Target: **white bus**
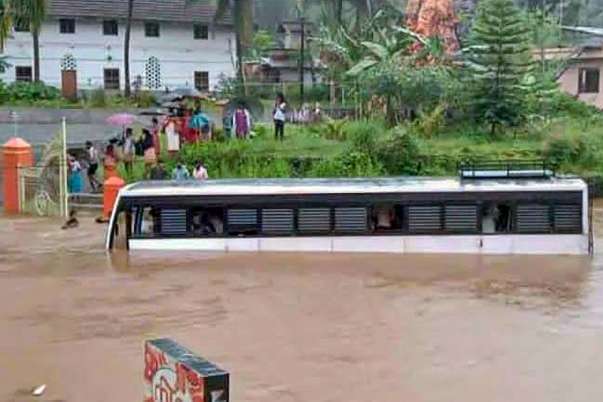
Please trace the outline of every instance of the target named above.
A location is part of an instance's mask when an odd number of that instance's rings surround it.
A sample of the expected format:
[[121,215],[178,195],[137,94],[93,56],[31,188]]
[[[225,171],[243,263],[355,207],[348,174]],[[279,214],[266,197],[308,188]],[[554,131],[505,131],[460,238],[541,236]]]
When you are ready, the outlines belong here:
[[109,225],[106,241],[106,249],[123,248],[130,250],[190,250],[236,252],[308,252],[468,253],[487,254],[588,254],[589,248],[588,186],[580,178],[546,177],[480,178],[427,178],[415,177],[360,179],[308,179],[222,180],[174,182],[142,182],[129,185],[120,191]]

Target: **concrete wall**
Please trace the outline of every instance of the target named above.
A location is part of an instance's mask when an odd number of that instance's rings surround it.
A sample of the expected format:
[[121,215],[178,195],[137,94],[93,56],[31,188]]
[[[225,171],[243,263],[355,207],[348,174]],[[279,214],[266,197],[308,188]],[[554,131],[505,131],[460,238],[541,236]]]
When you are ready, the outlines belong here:
[[169,339],[158,339],[145,342],[144,360],[145,402],[189,401],[198,402],[229,402],[229,374],[206,360],[201,358]]
[[[233,58],[234,48],[234,35],[231,30],[224,28],[210,29],[209,40],[195,40],[193,36],[193,24],[161,22],[160,27],[160,38],[145,38],[143,22],[134,22],[132,29],[131,46],[131,79],[141,76],[145,85],[145,66],[149,58],[153,56],[159,59],[161,74],[161,85],[171,87],[194,86],[194,71],[209,71],[210,87],[215,87],[221,75],[234,76]],[[123,49],[125,26],[123,21],[119,21],[119,36],[103,36],[103,23],[101,19],[76,19],[76,34],[60,34],[58,20],[49,20],[43,25],[40,37],[41,49],[41,78],[48,84],[61,87],[61,62],[66,55],[71,54],[76,60],[79,89],[95,89],[103,86],[103,69],[108,68],[120,68],[120,86],[124,84]],[[31,34],[27,32],[15,32],[12,39],[7,42],[4,53],[8,57],[7,61],[14,66],[0,76],[7,83],[15,80],[15,66],[32,66],[32,41]]]

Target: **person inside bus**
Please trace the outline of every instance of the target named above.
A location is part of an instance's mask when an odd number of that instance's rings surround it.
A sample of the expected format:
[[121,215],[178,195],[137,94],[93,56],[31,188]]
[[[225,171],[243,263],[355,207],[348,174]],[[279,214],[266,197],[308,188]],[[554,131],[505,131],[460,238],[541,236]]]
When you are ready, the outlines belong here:
[[497,207],[489,204],[484,210],[482,218],[482,232],[487,234],[496,233],[496,226],[497,216],[499,215]]
[[374,217],[376,230],[389,230],[393,229],[396,219],[395,211],[393,207],[389,205],[381,205],[376,208]]
[[152,213],[154,213],[152,208],[145,208],[143,211],[143,216],[141,222],[141,234],[146,235],[152,235],[154,232],[155,222],[155,218]]
[[497,209],[499,212],[496,222],[496,232],[505,233],[510,231],[510,219],[511,211],[509,205],[497,205]]
[[223,234],[224,231],[223,226],[223,222],[221,218],[221,217],[214,213],[209,214],[209,222],[214,229],[214,233],[219,234]]
[[192,219],[193,232],[197,235],[201,235],[205,236],[217,233],[216,227],[212,224],[210,215],[207,211],[203,210],[199,210],[194,212]]

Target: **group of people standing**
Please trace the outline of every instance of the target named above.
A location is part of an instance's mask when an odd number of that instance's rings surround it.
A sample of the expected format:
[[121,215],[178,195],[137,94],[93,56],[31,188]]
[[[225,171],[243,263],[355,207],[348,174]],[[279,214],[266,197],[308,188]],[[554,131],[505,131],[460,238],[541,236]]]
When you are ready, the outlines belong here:
[[[190,179],[203,180],[208,179],[207,169],[200,160],[190,172],[183,163],[177,163],[171,174],[167,172],[160,157],[162,149],[161,134],[165,135],[165,144],[168,157],[172,160],[177,160],[182,143],[194,143],[200,140],[211,140],[212,132],[210,119],[198,108],[194,110],[185,110],[183,115],[166,117],[161,124],[157,118],[152,118],[152,125],[142,129],[142,134],[135,137],[132,127],[125,127],[120,138],[113,138],[101,153],[91,141],[87,141],[85,147],[85,157],[79,160],[72,154],[68,154],[69,180],[69,190],[74,193],[83,192],[85,187],[82,174],[85,169],[90,190],[97,193],[102,187],[102,183],[97,176],[101,162],[103,167],[105,179],[117,175],[118,164],[123,163],[126,174],[131,175],[134,169],[134,163],[137,156],[143,158],[145,169],[145,178],[153,180],[186,180]],[[251,114],[244,103],[239,103],[233,113],[230,121],[233,135],[238,139],[247,139],[250,135],[252,124]],[[275,140],[283,141],[285,134],[285,123],[287,119],[287,103],[283,94],[279,93],[276,98],[272,114],[275,130]]]
[[[141,137],[137,140],[134,137],[132,128],[125,128],[121,141],[116,142],[121,146],[121,160],[123,161],[125,169],[128,174],[132,174],[134,160],[136,155],[142,156],[145,164],[145,170],[148,171],[151,167],[157,163],[158,158],[161,153],[161,143],[160,134],[161,128],[157,118],[153,118],[151,128],[143,128]],[[109,155],[113,159],[109,161],[114,165],[118,162],[118,157],[115,151],[115,140],[107,146],[105,156]],[[105,168],[108,166],[105,161]]]
[[[252,124],[251,114],[246,106],[243,102],[237,103],[237,105],[231,116],[229,115],[225,117],[224,124],[226,131],[231,133],[230,136],[239,139],[248,139],[250,135]],[[272,116],[275,129],[275,139],[281,141],[284,139],[285,131],[285,123],[287,119],[287,103],[283,94],[279,93],[276,98],[272,112]]]

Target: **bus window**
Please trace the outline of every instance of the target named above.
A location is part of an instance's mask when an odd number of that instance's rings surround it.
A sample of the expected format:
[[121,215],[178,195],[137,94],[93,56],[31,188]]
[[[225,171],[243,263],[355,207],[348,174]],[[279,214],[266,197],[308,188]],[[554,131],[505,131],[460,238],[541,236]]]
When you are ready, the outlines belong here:
[[401,230],[403,220],[402,207],[398,205],[397,206],[385,204],[377,205],[373,208],[371,218],[371,225],[375,232],[386,232]]
[[188,231],[196,236],[218,236],[224,234],[224,208],[195,208],[191,210],[191,229]]
[[444,227],[447,232],[458,233],[474,233],[478,231],[479,213],[478,205],[474,204],[469,204],[465,205],[459,204],[448,204],[444,206]]
[[326,207],[320,208],[302,208],[298,209],[298,230],[300,233],[305,235],[310,234],[323,234],[331,232],[331,209]]
[[116,216],[115,219],[112,230],[113,230],[113,249],[119,249],[124,250],[128,248],[128,240],[132,233],[132,225],[133,221],[131,212],[128,210],[120,210]]
[[517,233],[550,233],[552,228],[551,209],[549,205],[545,204],[518,204],[516,211]]
[[228,230],[230,235],[239,236],[249,236],[258,235],[260,231],[258,219],[258,209],[241,209],[233,208],[227,210],[227,216]]
[[139,207],[135,208],[134,230],[133,231],[134,235],[138,237],[151,237],[155,236],[160,233],[159,217],[160,211],[155,207],[150,207]]
[[482,233],[488,234],[497,233],[507,233],[511,231],[511,209],[510,205],[503,203],[486,203],[482,210]]
[[408,207],[408,229],[410,233],[437,233],[441,232],[443,228],[442,215],[442,205],[414,205]]
[[335,217],[334,228],[335,232],[340,233],[359,233],[366,232],[368,227],[368,213],[367,208],[361,207],[336,207],[334,213]]

